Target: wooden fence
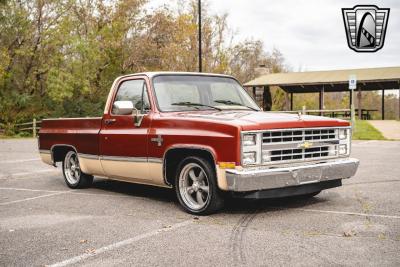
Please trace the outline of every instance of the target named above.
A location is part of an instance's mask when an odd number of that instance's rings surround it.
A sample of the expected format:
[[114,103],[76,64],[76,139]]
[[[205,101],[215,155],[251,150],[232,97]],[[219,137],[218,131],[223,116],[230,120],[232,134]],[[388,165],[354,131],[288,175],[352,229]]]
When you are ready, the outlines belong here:
[[39,130],[40,130],[41,123],[40,119],[39,121],[34,118],[31,122],[22,123],[16,124],[14,126],[14,132],[18,133],[21,132],[31,132],[33,137],[36,137]]

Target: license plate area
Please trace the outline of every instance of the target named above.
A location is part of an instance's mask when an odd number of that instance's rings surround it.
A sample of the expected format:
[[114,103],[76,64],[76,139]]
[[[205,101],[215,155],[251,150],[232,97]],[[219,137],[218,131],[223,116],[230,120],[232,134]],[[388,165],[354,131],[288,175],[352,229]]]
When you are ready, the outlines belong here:
[[307,168],[305,169],[299,170],[298,177],[297,175],[299,184],[303,184],[319,182],[321,179],[322,173],[322,169],[320,168]]

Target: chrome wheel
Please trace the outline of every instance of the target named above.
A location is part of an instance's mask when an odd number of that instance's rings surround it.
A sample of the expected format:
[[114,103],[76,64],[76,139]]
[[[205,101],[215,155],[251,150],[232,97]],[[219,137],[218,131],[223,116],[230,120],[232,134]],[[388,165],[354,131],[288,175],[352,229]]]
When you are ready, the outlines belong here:
[[210,186],[208,178],[206,173],[200,165],[196,163],[189,163],[183,167],[180,173],[179,178],[179,192],[181,196],[182,200],[190,209],[195,210],[201,210],[206,206],[209,201],[210,197]]
[[72,185],[74,185],[78,183],[80,179],[81,173],[81,171],[79,165],[79,161],[77,155],[74,151],[69,151],[71,152],[68,152],[65,158],[64,166],[64,170],[65,176],[68,182]]

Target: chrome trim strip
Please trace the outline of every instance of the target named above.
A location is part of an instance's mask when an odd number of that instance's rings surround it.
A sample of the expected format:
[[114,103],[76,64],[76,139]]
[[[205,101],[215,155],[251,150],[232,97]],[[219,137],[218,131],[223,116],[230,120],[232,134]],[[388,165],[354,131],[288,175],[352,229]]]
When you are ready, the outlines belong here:
[[52,154],[51,151],[51,150],[40,149],[39,152],[39,153],[46,154]]
[[150,158],[142,157],[131,157],[115,156],[111,156],[99,155],[101,156],[91,154],[79,153],[78,152],[78,156],[84,158],[88,159],[103,160],[116,161],[135,162],[144,162],[159,163],[163,163],[163,159],[162,158],[148,157]]
[[78,153],[78,157],[80,157],[88,159],[92,159],[99,160],[99,156],[98,155],[88,154],[82,153]]
[[100,158],[100,160],[118,161],[136,162],[147,162],[147,158],[145,157],[132,157],[114,156],[107,156],[101,155]]
[[163,159],[161,158],[157,158],[149,157],[148,160],[148,162],[153,163],[161,163],[162,164],[163,163]]

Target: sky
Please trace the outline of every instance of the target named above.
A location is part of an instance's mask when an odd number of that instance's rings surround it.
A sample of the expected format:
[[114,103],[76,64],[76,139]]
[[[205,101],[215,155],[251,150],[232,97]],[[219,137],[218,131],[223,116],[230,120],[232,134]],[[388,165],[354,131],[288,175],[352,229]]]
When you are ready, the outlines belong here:
[[[221,14],[228,13],[228,24],[235,32],[235,40],[239,41],[252,38],[263,40],[266,52],[276,48],[283,54],[289,67],[294,71],[306,71],[340,69],[381,67],[392,66],[400,66],[400,0],[383,0],[379,1],[367,0],[362,1],[344,0],[337,1],[329,0],[302,0],[298,1],[280,0],[208,0],[208,11],[212,14]],[[390,12],[384,46],[381,50],[374,53],[358,53],[348,48],[342,15],[341,8],[351,8],[358,4],[374,4],[381,8],[390,8]],[[178,0],[150,0],[149,5],[152,9],[166,3],[175,7]]]

